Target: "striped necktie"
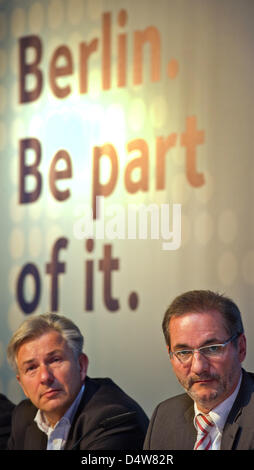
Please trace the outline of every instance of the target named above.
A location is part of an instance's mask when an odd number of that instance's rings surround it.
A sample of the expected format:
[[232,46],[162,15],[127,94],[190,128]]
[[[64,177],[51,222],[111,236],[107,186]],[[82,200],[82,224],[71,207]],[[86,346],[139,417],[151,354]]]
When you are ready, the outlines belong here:
[[211,446],[211,440],[209,432],[214,425],[214,423],[209,416],[210,415],[198,414],[195,419],[195,421],[196,427],[198,431],[197,438],[194,448],[194,450],[208,450]]

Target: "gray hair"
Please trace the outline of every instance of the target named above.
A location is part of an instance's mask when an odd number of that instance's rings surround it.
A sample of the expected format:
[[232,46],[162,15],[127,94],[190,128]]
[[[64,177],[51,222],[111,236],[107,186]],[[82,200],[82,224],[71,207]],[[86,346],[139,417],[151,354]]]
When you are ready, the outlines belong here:
[[68,318],[54,313],[47,313],[41,315],[29,318],[23,322],[16,332],[13,335],[7,347],[7,358],[10,364],[17,373],[17,362],[16,360],[18,351],[21,345],[27,341],[35,339],[50,331],[58,331],[67,343],[76,358],[78,358],[82,352],[84,339],[78,327]]

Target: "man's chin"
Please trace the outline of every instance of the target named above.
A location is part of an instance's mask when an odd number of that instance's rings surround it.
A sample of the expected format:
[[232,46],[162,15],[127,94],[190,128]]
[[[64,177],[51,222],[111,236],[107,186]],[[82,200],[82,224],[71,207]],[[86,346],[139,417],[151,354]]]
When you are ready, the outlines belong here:
[[194,391],[194,390],[186,392],[189,394],[189,395],[197,405],[199,408],[199,405],[204,408],[210,410],[216,405],[218,398],[218,394],[217,390],[201,390],[199,389],[198,391]]
[[58,409],[65,406],[65,402],[66,400],[63,394],[59,393],[60,394],[44,397],[41,399],[39,408],[46,412],[47,411],[53,411],[55,408],[56,410]]

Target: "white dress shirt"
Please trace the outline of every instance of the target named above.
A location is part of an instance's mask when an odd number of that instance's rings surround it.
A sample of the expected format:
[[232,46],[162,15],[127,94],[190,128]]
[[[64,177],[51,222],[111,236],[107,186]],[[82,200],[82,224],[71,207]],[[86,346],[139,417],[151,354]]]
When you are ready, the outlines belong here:
[[[232,394],[225,400],[216,407],[209,412],[208,414],[213,421],[215,425],[211,429],[209,434],[211,439],[211,446],[210,450],[220,450],[222,435],[223,430],[229,413],[232,407],[238,393],[241,383],[242,377],[242,373],[241,375],[238,384],[236,388]],[[196,403],[194,403],[194,410],[195,414],[194,421],[194,425],[196,428],[195,418],[200,412],[197,407]]]
[[48,439],[47,446],[47,450],[60,450],[64,449],[72,422],[82,397],[84,390],[85,386],[84,384],[81,388],[79,393],[74,401],[70,407],[61,419],[52,427],[46,417],[42,410],[38,410],[34,420],[41,431],[42,431],[47,435]]

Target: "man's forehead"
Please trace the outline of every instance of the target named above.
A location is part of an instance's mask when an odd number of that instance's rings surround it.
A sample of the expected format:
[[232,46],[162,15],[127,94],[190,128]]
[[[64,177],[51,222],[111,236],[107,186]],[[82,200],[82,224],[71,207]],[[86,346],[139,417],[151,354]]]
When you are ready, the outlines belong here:
[[39,351],[43,352],[48,352],[57,348],[64,348],[67,343],[63,337],[58,331],[54,330],[50,330],[45,332],[45,333],[30,337],[26,338],[19,346],[16,353],[17,358],[21,354]]
[[193,335],[197,337],[199,336],[212,334],[217,333],[223,333],[226,331],[226,327],[224,319],[220,312],[216,311],[205,311],[201,312],[188,312],[182,315],[178,316],[173,316],[169,323],[169,332],[172,341],[175,337]]

